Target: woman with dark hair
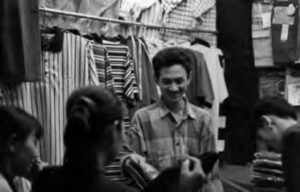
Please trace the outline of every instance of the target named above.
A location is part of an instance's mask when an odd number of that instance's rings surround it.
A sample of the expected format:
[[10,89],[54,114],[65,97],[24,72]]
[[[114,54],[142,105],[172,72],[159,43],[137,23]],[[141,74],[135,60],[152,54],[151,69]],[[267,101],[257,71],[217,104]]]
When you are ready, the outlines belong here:
[[24,111],[20,109],[12,107],[7,106],[5,107],[0,107],[0,192],[15,192],[20,191],[20,186],[17,186],[15,180],[19,177],[25,177],[29,174],[33,164],[37,157],[37,144],[42,135],[42,127],[40,123],[33,117]]
[[[97,87],[92,86],[79,89],[72,94],[68,99],[66,108],[67,118],[67,123],[64,136],[65,151],[64,162],[63,166],[49,168],[45,168],[33,185],[33,192],[94,192],[98,191],[103,192],[135,191],[135,189],[129,187],[115,182],[111,182],[104,178],[105,166],[109,164],[116,156],[123,142],[123,131],[122,120],[123,116],[122,103],[112,94],[107,90]],[[202,179],[202,169],[200,168],[200,162],[195,162],[194,170],[187,169],[189,163],[184,163],[181,183],[184,183],[182,190],[188,191],[185,185],[192,186],[191,183],[195,183],[195,179]]]

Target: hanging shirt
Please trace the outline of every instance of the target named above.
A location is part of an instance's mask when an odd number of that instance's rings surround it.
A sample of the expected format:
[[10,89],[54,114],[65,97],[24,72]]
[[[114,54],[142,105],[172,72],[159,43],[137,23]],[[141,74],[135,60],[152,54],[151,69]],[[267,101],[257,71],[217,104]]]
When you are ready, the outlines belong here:
[[[149,8],[142,11],[140,17],[136,20],[139,22],[145,24],[157,25],[161,25],[162,23],[163,12],[163,8],[162,4],[157,1],[150,7]],[[135,28],[134,26],[127,26],[123,25],[125,26],[121,26],[121,34],[124,36],[134,35],[139,36],[144,38],[148,41],[150,41],[154,42],[160,38],[159,30],[157,29],[150,28],[144,27],[139,27]]]
[[134,21],[135,21],[139,18],[142,11],[151,7],[154,3],[158,2],[158,0],[146,0],[148,1],[140,0],[123,0],[121,3],[120,9],[119,12],[119,18],[121,18],[125,20]]
[[0,71],[0,81],[6,83],[18,83],[28,81],[39,81],[42,77],[42,67],[40,61],[40,38],[39,21],[38,0],[31,0],[27,1],[19,0],[2,0],[0,3],[0,10],[1,14],[0,21],[0,54],[1,58]]
[[298,6],[299,0],[290,0],[288,1],[274,1],[273,6],[273,12],[271,24],[272,46],[274,65],[281,66],[287,66],[288,64],[292,64],[296,62],[300,62],[300,54],[299,50],[300,46],[300,40],[299,36],[300,32],[298,25],[299,25],[299,11]]
[[130,108],[130,117],[132,117],[133,113],[138,109],[145,106],[149,105],[157,101],[158,101],[159,98],[154,77],[154,73],[150,55],[149,55],[147,46],[142,38],[139,38],[131,36],[128,39],[128,45],[131,53],[135,62],[135,72],[137,77],[139,77],[138,80],[139,88],[140,100],[139,100],[134,108]]
[[112,69],[108,56],[108,52],[104,46],[98,43],[94,42],[92,42],[93,50],[97,71],[99,82],[99,86],[103,88],[109,89],[113,91],[114,89],[114,79],[112,73]]
[[64,152],[63,149],[63,139],[64,127],[66,124],[66,119],[65,108],[67,99],[74,90],[87,85],[98,85],[98,78],[94,59],[92,46],[90,42],[83,38],[69,33],[64,33],[63,40],[63,46],[61,51],[57,53],[46,51],[42,51],[42,64],[45,68],[43,81],[35,83],[24,83],[17,86],[3,87],[3,95],[0,99],[0,105],[11,105],[22,108],[30,114],[34,115],[42,124],[45,134],[41,142],[41,146],[40,150],[43,161],[49,162],[51,164],[61,164],[62,162]]
[[[164,25],[171,27],[178,27],[188,29],[194,28],[192,29],[209,30],[216,31],[216,10],[215,1],[213,0],[197,1],[199,0],[186,0],[188,1],[183,1],[174,8],[164,19]],[[201,38],[207,41],[212,45],[216,45],[216,35],[211,33],[196,32],[190,33],[192,32],[178,31],[169,30],[165,30],[161,32],[162,38],[165,41],[176,41],[179,43],[189,41],[197,37]]]
[[112,71],[112,75],[114,79],[114,93],[123,101],[127,104],[127,109],[124,113],[124,122],[125,130],[127,130],[129,126],[129,114],[128,107],[133,107],[136,103],[138,99],[139,95],[138,86],[136,79],[137,79],[134,72],[134,64],[131,56],[129,50],[128,46],[120,44],[119,42],[116,42],[104,40],[102,42],[103,46],[107,49],[109,61],[111,65]]
[[161,1],[164,9],[164,11],[166,15],[170,13],[175,7],[183,1],[184,0],[163,0]]
[[191,50],[192,65],[191,66],[192,75],[190,83],[186,94],[190,101],[192,103],[197,106],[204,107],[204,106],[211,107],[213,103],[215,95],[213,90],[212,81],[209,74],[207,65],[202,53]]
[[119,44],[119,43],[108,41],[103,41],[103,46],[107,49],[110,63],[112,68],[112,74],[115,82],[114,83],[115,87],[114,89],[117,95],[121,98],[125,100],[126,102],[131,104],[135,102],[138,97],[138,86],[136,80],[136,78],[134,72],[134,64],[132,60],[131,56],[129,52],[128,46]]
[[190,48],[192,49],[203,54],[204,58],[205,58],[208,71],[209,78],[211,79],[213,91],[215,96],[212,104],[212,108],[208,109],[212,116],[212,121],[214,133],[217,144],[218,151],[223,151],[224,147],[222,143],[221,143],[217,140],[219,125],[220,114],[219,113],[220,104],[228,97],[228,92],[224,76],[224,71],[220,63],[219,56],[223,54],[222,53],[220,49],[214,48],[209,48],[202,45],[195,45]]
[[[119,7],[119,2],[121,1],[115,0],[81,0],[83,1],[77,0],[40,0],[40,6],[43,7],[60,10],[62,11],[66,11],[84,14],[104,17],[109,18],[117,18]],[[88,33],[92,32],[96,33],[103,32],[107,32],[107,25],[105,22],[101,22],[89,19],[80,18],[76,17],[64,16],[56,14],[41,14],[43,23],[43,19],[48,26],[59,26],[65,28],[73,28],[78,29],[82,32],[86,32]],[[118,34],[118,30],[119,29],[115,28],[109,32]]]

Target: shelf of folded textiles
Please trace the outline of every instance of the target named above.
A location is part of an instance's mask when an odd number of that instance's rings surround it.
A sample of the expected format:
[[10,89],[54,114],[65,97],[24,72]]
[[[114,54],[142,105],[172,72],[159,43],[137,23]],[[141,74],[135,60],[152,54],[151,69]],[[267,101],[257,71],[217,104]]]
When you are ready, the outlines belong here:
[[251,181],[254,185],[256,190],[254,191],[259,192],[283,192],[284,190],[284,179],[282,167],[281,154],[265,151],[266,152],[261,152],[254,154],[255,158],[252,165],[251,172]]

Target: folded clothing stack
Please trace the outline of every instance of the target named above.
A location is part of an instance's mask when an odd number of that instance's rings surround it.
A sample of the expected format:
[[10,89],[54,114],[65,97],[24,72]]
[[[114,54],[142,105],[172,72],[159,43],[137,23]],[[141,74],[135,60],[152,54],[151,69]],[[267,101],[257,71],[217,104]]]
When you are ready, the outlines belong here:
[[272,152],[260,152],[255,154],[255,160],[253,160],[253,165],[251,177],[254,184],[259,192],[280,192],[284,190],[284,179],[282,167],[281,154],[276,153]]

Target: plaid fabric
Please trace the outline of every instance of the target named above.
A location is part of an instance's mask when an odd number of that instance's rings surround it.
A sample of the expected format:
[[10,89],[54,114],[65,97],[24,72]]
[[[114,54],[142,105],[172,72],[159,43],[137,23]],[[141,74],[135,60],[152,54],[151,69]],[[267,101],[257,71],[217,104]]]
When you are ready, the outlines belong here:
[[167,14],[171,12],[175,7],[183,1],[184,0],[162,0],[162,4],[165,12]]
[[[161,25],[162,22],[163,8],[162,4],[158,2],[157,2],[150,7],[142,12],[140,18],[136,21],[146,24]],[[143,37],[147,39],[155,41],[155,40],[160,39],[159,30],[150,28],[141,27],[137,27],[131,26],[121,25],[121,34],[124,36],[134,35],[138,36]]]
[[196,18],[199,17],[201,18],[204,13],[210,9],[213,8],[216,3],[216,0],[195,0],[195,3],[194,1],[195,6],[193,8],[194,15],[192,15]]
[[[215,3],[209,3],[205,4],[206,1],[187,0],[182,2],[167,15],[167,18],[164,19],[164,25],[172,27],[179,27],[188,29],[192,28],[202,30],[209,30],[216,31],[216,8]],[[212,45],[216,45],[216,34],[207,33],[199,32],[192,32],[178,31],[164,30],[161,34],[163,41],[176,41],[179,43],[192,40],[195,38],[199,38],[203,39],[207,41]],[[198,21],[200,17],[201,22]]]
[[181,122],[176,122],[174,117],[171,112],[167,108],[162,101],[157,102],[157,103],[141,109],[137,111],[133,118],[131,127],[128,132],[128,141],[133,150],[142,155],[146,155],[148,162],[160,171],[166,168],[176,165],[185,155],[190,154],[200,155],[201,154],[210,151],[216,151],[216,147],[214,137],[212,130],[211,117],[207,112],[187,102],[186,114]]
[[[217,22],[217,13],[216,6],[214,6],[202,15],[202,24],[196,23],[196,29],[205,30],[217,31],[216,20]],[[198,33],[193,33],[190,35],[194,38],[199,38],[204,40],[208,42],[212,46],[218,47],[217,46],[217,34],[209,33],[204,33],[200,32]]]

